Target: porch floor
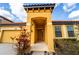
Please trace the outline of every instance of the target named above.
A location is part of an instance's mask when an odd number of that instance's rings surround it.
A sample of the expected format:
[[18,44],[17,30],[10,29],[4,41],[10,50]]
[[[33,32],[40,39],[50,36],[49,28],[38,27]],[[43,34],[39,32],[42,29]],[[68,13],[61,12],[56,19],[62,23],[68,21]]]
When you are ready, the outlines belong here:
[[48,51],[48,47],[46,43],[42,42],[34,44],[33,44],[31,48],[31,51]]

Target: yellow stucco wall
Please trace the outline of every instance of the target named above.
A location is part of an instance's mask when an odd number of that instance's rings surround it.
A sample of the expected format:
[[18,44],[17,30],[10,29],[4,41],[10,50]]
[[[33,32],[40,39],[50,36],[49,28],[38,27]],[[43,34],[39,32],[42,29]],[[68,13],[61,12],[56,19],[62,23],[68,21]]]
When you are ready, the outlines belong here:
[[[38,9],[40,10],[35,10],[31,9],[33,10],[28,10],[27,13],[27,27],[26,27],[31,33],[31,44],[36,44],[34,42],[36,41],[34,40],[35,36],[34,25],[32,25],[32,20],[33,18],[36,19],[41,17],[43,20],[45,17],[46,22],[45,29],[45,41],[43,42],[47,43],[49,51],[50,53],[51,51],[54,52],[54,48],[53,35],[53,30],[51,16],[51,9],[46,9],[42,10]],[[32,29],[33,32],[31,32]],[[41,19],[40,18],[40,20],[41,20]]]
[[2,33],[0,42],[1,41],[3,43],[15,43],[16,41],[15,39],[14,41],[10,38],[13,37],[18,37],[20,33],[20,30],[3,30]]
[[[54,52],[54,39],[56,38],[55,35],[55,31],[54,26],[56,25],[52,25],[51,14],[51,10],[50,9],[46,10],[39,10],[41,9],[37,10],[32,10],[34,9],[27,11],[27,25],[26,23],[27,27],[26,25],[27,30],[31,33],[30,40],[31,40],[31,44],[35,44],[35,24],[32,20],[32,19],[36,19],[38,22],[38,17],[40,20],[46,19],[44,20],[46,21],[45,28],[45,38],[44,42],[48,45],[48,49],[50,53],[51,51]],[[0,38],[1,36],[0,42],[7,43],[15,43],[16,41],[16,40],[13,42],[10,37],[15,37],[19,35],[20,31],[21,30],[16,29],[20,27],[16,26],[2,26],[4,27],[0,27],[1,28],[6,29],[8,30],[4,30],[0,31]],[[61,26],[62,36],[61,38],[68,38],[68,35],[66,25],[62,24],[64,25],[58,25]],[[40,18],[41,18],[42,19],[40,19]],[[74,24],[74,26],[75,26],[75,25]],[[11,31],[11,29],[12,29],[12,30]]]
[[[41,17],[43,18],[44,16],[46,19],[46,21],[51,19],[51,12],[47,10],[47,12],[44,12],[40,11],[42,12],[38,12],[34,11],[33,13],[33,10],[29,12],[27,12],[27,27],[26,28],[30,31],[31,31],[31,27],[32,23],[31,25],[32,21],[32,18]],[[33,39],[31,40],[31,44],[35,43],[34,42],[33,40],[32,42]],[[33,37],[32,38],[33,34],[31,34],[31,37],[32,39]],[[32,26],[32,28],[33,28],[33,27]]]
[[1,30],[0,32],[0,40],[1,38]]
[[34,22],[32,22],[33,26],[31,26],[31,32],[32,30],[31,35],[31,43],[32,45],[35,41],[35,35],[34,37],[35,33],[35,26]]
[[[52,25],[52,20],[50,20],[51,16],[46,16],[47,18],[46,18],[47,23],[45,24],[45,42],[48,45],[49,52],[53,51],[54,52],[54,42],[53,42],[53,39],[57,38],[57,37],[55,37],[55,29],[54,29],[54,26],[56,26],[56,25]],[[16,40],[12,41],[10,37],[15,37],[15,36],[18,36],[20,32],[20,30],[18,30],[17,28],[20,28],[18,26],[3,26],[3,27],[0,27],[0,28],[4,28],[4,29],[7,28],[7,30],[0,30],[0,42],[2,42],[2,43],[16,43]],[[35,44],[35,23],[32,22],[30,16],[33,18],[34,18],[33,16],[36,15],[36,13],[34,14],[32,13],[32,15],[28,16],[30,18],[28,19],[28,23],[26,27],[28,30],[33,31],[31,32],[31,36],[30,39],[31,39],[31,44]],[[62,31],[62,37],[61,37],[62,39],[64,38],[67,39],[67,38],[70,38],[68,37],[67,28],[68,25],[65,25],[63,24],[63,25],[57,25],[57,26],[61,26],[61,31]],[[39,15],[36,16],[35,19],[37,19],[36,17],[39,17],[41,15],[41,13],[38,13]],[[76,25],[73,25],[74,28],[74,32],[75,32],[75,27]],[[47,15],[50,15],[51,13],[47,13]],[[9,28],[13,28],[13,30],[11,30]],[[42,15],[43,16],[42,18],[44,17],[44,15]],[[32,27],[31,25],[33,25]],[[29,24],[29,23],[31,23]],[[31,13],[30,13],[31,14]],[[33,15],[33,16],[32,15]],[[30,20],[30,21],[29,20]],[[75,34],[76,34],[76,33]]]
[[10,37],[14,37],[18,35],[20,32],[21,28],[18,26],[1,26],[0,29],[0,42],[5,43],[14,43],[16,40],[13,42]]
[[0,28],[3,30],[12,29],[16,29],[16,31],[19,27],[20,29],[20,26],[1,26]]

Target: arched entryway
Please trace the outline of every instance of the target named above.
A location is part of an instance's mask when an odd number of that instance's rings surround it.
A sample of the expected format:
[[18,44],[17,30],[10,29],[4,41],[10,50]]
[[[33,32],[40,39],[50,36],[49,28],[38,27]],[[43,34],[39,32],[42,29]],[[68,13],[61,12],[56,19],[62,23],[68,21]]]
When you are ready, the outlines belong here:
[[[31,27],[32,31],[31,29],[32,33],[35,33],[31,35],[35,36],[34,37],[35,41],[33,42],[37,43],[41,42],[45,42],[45,31],[46,19],[48,18],[42,17],[36,17],[34,18],[31,19],[32,24]],[[34,29],[34,30],[33,31],[33,29]]]
[[[26,6],[25,10],[27,11],[27,24],[26,24],[27,26],[26,27],[28,31],[31,32],[31,36],[30,35],[31,45],[34,45],[35,47],[36,43],[39,45],[38,42],[44,42],[47,45],[47,48],[48,48],[48,52],[54,52],[54,41],[53,41],[54,37],[53,36],[55,35],[53,34],[53,26],[52,26],[51,14],[54,6],[53,4],[44,4],[44,5],[38,5],[37,3],[36,5],[31,5],[29,6],[28,7]],[[42,50],[45,51],[43,50],[43,44],[41,43],[40,47],[39,46],[36,46],[36,48],[34,47],[35,48],[35,52],[36,50],[41,50],[40,48],[41,46]],[[36,49],[36,48],[39,48],[39,49]],[[41,7],[43,7],[41,8]],[[46,48],[45,48],[46,49]]]

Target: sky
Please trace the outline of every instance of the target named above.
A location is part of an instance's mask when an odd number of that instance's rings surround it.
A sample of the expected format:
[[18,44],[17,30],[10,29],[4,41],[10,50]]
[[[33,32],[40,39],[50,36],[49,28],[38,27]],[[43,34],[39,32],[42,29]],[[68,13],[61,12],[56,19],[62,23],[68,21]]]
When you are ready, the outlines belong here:
[[0,15],[1,15],[15,22],[25,22],[26,21],[25,18],[26,18],[27,14],[23,7],[23,4],[19,3],[0,3]]
[[[71,20],[79,20],[79,3],[56,3],[54,9],[52,13],[52,18],[50,19],[55,20],[68,20],[66,21]],[[0,15],[1,15],[8,18],[9,19],[15,22],[25,22],[27,18],[27,12],[25,11],[22,3],[0,3]]]
[[60,3],[56,4],[52,14],[53,18],[52,16],[52,20],[79,20],[79,3]]

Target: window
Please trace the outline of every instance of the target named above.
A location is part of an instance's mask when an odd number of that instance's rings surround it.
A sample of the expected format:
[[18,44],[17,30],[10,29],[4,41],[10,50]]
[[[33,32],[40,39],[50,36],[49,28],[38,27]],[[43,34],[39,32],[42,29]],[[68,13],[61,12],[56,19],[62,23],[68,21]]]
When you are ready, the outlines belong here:
[[61,28],[61,26],[55,26],[55,36],[58,37],[62,37]]
[[73,26],[67,26],[68,36],[70,37],[74,37],[74,31]]

